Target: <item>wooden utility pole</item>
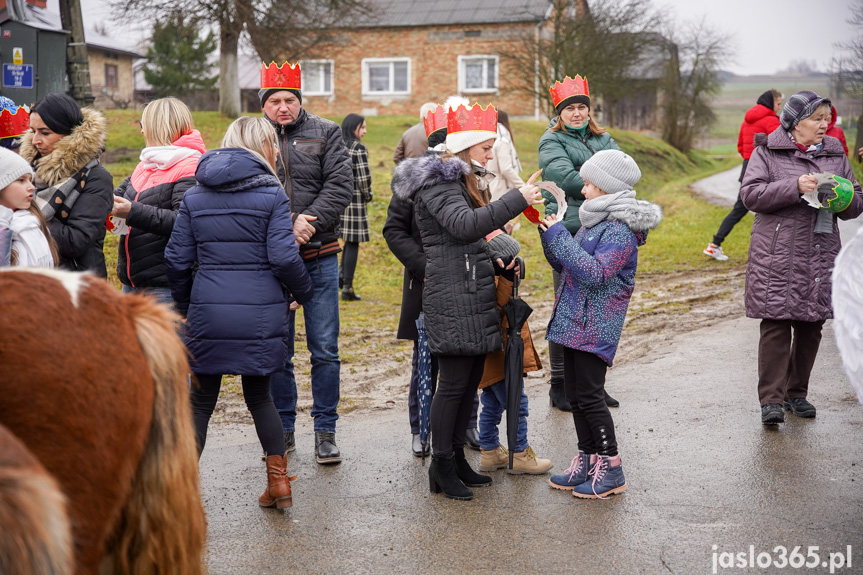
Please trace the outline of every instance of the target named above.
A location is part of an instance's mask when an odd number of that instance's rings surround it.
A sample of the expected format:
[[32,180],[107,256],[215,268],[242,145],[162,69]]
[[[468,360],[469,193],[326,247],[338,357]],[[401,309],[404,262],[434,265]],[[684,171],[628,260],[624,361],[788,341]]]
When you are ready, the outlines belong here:
[[64,29],[70,31],[67,41],[67,71],[72,97],[82,106],[87,106],[92,104],[94,100],[91,87],[84,27],[80,0],[59,0],[61,22]]

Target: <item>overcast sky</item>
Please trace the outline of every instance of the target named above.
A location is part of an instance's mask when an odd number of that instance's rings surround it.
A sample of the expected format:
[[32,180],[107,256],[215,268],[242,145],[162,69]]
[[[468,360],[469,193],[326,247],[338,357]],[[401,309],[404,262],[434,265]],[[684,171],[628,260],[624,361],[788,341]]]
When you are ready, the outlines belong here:
[[[828,71],[831,57],[839,53],[833,43],[849,39],[853,33],[847,22],[850,0],[654,0],[657,6],[667,8],[666,13],[675,15],[678,22],[697,21],[704,17],[714,28],[732,35],[731,45],[735,54],[724,68],[741,75],[772,74],[787,67],[792,60],[815,60],[818,69]],[[85,21],[89,27],[108,16],[107,2],[103,0],[82,0]],[[142,37],[142,32],[119,28],[116,24],[109,24],[109,30],[117,30],[111,35],[129,47],[133,47],[134,41]],[[58,0],[49,0],[49,7],[58,12]],[[423,0],[403,0],[409,2]]]

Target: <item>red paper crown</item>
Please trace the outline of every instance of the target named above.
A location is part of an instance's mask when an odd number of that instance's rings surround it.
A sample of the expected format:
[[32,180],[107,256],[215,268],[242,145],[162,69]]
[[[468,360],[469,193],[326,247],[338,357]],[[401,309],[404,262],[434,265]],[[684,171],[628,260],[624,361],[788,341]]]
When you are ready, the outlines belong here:
[[486,131],[496,133],[498,116],[497,111],[490,103],[486,108],[482,108],[477,102],[469,110],[461,103],[454,111],[451,107],[447,113],[447,135],[461,132],[476,131]]
[[27,109],[20,105],[14,114],[7,108],[3,108],[0,112],[0,139],[14,137],[19,137],[26,133],[29,129],[29,113]]
[[554,107],[567,98],[578,95],[583,95],[589,97],[588,82],[586,78],[582,78],[579,74],[574,79],[567,76],[562,83],[557,80],[553,86],[549,88]]
[[260,81],[261,89],[268,89],[301,90],[301,70],[299,62],[293,65],[285,62],[280,66],[273,61],[269,66],[262,62]]
[[447,113],[442,105],[438,105],[435,110],[429,111],[426,115],[423,120],[427,137],[427,138],[431,136],[431,134],[439,130],[447,128]]

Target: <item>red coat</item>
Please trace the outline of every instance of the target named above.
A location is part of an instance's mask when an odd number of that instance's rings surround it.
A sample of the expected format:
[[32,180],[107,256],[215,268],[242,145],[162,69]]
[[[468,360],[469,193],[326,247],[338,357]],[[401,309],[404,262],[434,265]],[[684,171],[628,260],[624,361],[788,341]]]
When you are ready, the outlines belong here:
[[832,117],[825,135],[834,137],[840,140],[844,149],[846,157],[848,154],[848,148],[845,136],[843,131],[840,127],[836,126],[837,117],[838,117],[835,107],[831,106]]
[[745,161],[751,158],[754,147],[754,140],[755,134],[759,133],[770,134],[780,126],[779,118],[773,109],[767,107],[760,104],[757,104],[748,110],[740,129],[738,144],[738,151]]

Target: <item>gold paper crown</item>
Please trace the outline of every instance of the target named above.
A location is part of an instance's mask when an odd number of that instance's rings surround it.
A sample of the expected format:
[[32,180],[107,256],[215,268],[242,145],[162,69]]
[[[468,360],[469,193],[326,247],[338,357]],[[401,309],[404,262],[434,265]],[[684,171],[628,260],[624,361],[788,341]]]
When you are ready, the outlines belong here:
[[562,83],[557,80],[553,86],[549,88],[554,108],[557,107],[559,103],[568,98],[578,95],[583,95],[590,98],[587,79],[577,75],[574,79],[567,76]]
[[431,134],[439,130],[447,128],[447,113],[442,105],[438,105],[435,110],[429,111],[426,115],[423,120],[427,138],[431,136]]
[[454,111],[451,107],[447,113],[447,135],[461,132],[474,131],[486,131],[496,133],[498,116],[497,111],[491,103],[486,108],[482,108],[477,102],[469,110],[461,103]]
[[301,90],[301,68],[299,62],[293,65],[285,61],[280,67],[273,60],[269,66],[262,62],[260,81],[261,89]]
[[3,108],[0,112],[0,139],[6,138],[19,137],[26,133],[29,129],[29,111],[23,106],[19,106],[14,113],[9,108]]

